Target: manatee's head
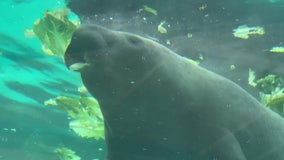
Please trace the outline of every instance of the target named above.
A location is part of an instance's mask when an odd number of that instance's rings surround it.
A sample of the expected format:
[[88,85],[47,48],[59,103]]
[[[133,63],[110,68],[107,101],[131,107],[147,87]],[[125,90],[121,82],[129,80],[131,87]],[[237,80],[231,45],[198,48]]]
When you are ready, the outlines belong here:
[[98,94],[115,94],[119,92],[122,92],[141,79],[150,72],[155,65],[153,56],[156,51],[152,41],[146,39],[132,34],[110,30],[94,25],[88,25],[78,28],[74,33],[71,42],[66,51],[65,56],[65,63],[68,68],[80,72],[83,82],[87,88],[94,96],[98,97]]
[[86,25],[88,26],[83,26],[77,29],[74,33],[72,37],[71,43],[69,45],[67,49],[64,57],[66,66],[71,70],[76,71],[81,71],[85,68],[93,64],[95,64],[95,61],[99,61],[102,57],[104,54],[108,54],[108,50],[109,44],[112,39],[110,34],[108,34],[108,30],[105,29],[98,26],[92,25]]

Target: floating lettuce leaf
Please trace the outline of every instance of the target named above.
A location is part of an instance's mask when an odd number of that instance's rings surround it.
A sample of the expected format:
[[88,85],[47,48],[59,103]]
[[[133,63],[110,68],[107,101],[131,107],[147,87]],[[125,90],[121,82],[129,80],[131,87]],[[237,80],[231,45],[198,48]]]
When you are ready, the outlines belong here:
[[260,94],[261,102],[266,106],[278,113],[282,115],[283,117],[284,115],[284,89],[277,88],[274,92],[270,94],[266,94],[262,92],[260,92]]
[[250,68],[249,67],[249,72],[248,83],[250,86],[255,87],[257,86],[257,83],[255,81],[255,72]]
[[154,9],[146,5],[144,5],[143,8],[144,11],[151,13],[155,15],[159,14],[158,13],[157,10]]
[[69,10],[65,8],[61,9],[59,9],[51,11],[46,11],[43,18],[39,19],[34,23],[33,30],[36,35],[40,40],[42,42],[43,46],[42,48],[45,53],[54,55],[58,55],[63,56],[67,47],[71,40],[72,35],[74,31],[79,25],[79,21],[75,22],[72,21],[68,19]]
[[264,77],[257,80],[255,80],[255,72],[250,69],[249,72],[249,84],[254,87],[258,86],[257,87],[262,91],[259,94],[261,101],[263,104],[272,110],[283,116],[284,116],[284,79],[276,75],[270,74]]
[[270,52],[279,53],[284,53],[284,46],[276,46],[271,49],[270,48]]
[[69,116],[73,119],[69,124],[69,127],[76,133],[80,136],[86,138],[104,139],[104,124],[103,117],[98,104],[97,100],[92,97],[88,97],[82,96],[78,97],[68,96],[60,96],[50,100],[46,101],[44,105],[54,105],[67,112]]
[[158,25],[158,31],[163,34],[167,33],[167,30],[163,25],[167,22],[163,21]]
[[261,35],[265,34],[265,32],[263,28],[258,26],[254,27],[249,27],[246,25],[242,25],[237,28],[233,30],[233,35],[238,38],[244,39],[248,39],[249,37],[249,35],[256,34]]
[[81,119],[74,120],[69,123],[69,127],[77,134],[82,137],[87,138],[94,138],[98,140],[99,139],[104,139],[104,125],[103,121],[95,118],[84,118],[86,119],[81,118]]
[[277,87],[278,88],[280,88],[284,87],[284,80],[278,76],[276,75],[270,74],[268,75],[263,78],[259,79],[256,81],[257,85],[261,87],[261,89],[265,92],[263,93],[267,93],[271,94],[275,92],[276,92]]
[[267,75],[267,76],[256,81],[257,85],[258,86],[259,86],[262,91],[262,92],[259,93],[261,100],[262,103],[266,106],[278,113],[284,116],[284,80],[280,77],[276,75],[271,74]]
[[192,38],[193,36],[193,34],[192,33],[188,33],[187,36],[187,38]]
[[284,92],[283,94],[284,89],[277,88],[270,96],[270,98],[268,102],[267,100],[267,105],[270,106],[275,106],[281,104],[279,105],[283,105],[284,103]]
[[55,149],[54,152],[59,156],[60,160],[81,160],[81,159],[79,156],[78,157],[74,151],[68,148],[64,147],[59,147]]
[[59,108],[64,111],[67,111],[68,114],[71,118],[76,119],[80,118],[85,117],[85,114],[82,107],[80,103],[80,101],[79,97],[63,96],[58,96],[60,97],[56,97],[54,100]]
[[232,64],[231,66],[230,64],[230,70],[235,70],[236,68],[236,66]]
[[85,112],[92,117],[96,117],[98,119],[103,120],[103,117],[101,111],[99,107],[98,101],[95,98],[91,97],[81,97],[80,100],[80,102],[84,108]]

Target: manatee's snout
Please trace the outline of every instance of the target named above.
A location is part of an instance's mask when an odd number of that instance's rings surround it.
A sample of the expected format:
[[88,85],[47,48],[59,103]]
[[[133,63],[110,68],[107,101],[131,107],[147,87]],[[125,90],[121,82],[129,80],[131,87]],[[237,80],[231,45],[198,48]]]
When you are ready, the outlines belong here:
[[[71,70],[76,71],[80,71],[86,67],[90,65],[89,60],[92,59],[97,60],[104,53],[108,47],[106,35],[109,35],[109,30],[106,29],[99,26],[93,25],[84,25],[80,27],[74,32],[70,43],[66,50],[64,58],[66,66]],[[94,58],[89,58],[92,57]]]
[[[90,65],[88,63],[83,60],[85,59],[83,59],[78,56],[77,57],[75,56],[74,55],[77,55],[71,52],[68,52],[68,49],[67,52],[65,54],[64,59],[66,67],[70,70],[75,71],[80,71],[86,67]],[[72,55],[74,56],[73,58]]]
[[65,55],[64,53],[64,58],[65,64],[67,68],[73,71],[80,71],[83,67],[87,66],[85,61],[84,58],[84,52],[86,48],[85,46],[84,48],[84,43],[81,43],[83,40],[81,36],[78,36],[78,33],[75,32],[77,32],[76,30],[72,37],[72,39],[69,45],[66,50]]
[[[65,53],[64,59],[66,67],[70,70],[75,71],[80,71],[86,67],[90,65],[82,58],[84,57],[80,57],[81,54],[84,54],[82,53],[72,53],[72,51],[69,51],[67,47],[67,51]],[[78,56],[76,56],[77,54]]]

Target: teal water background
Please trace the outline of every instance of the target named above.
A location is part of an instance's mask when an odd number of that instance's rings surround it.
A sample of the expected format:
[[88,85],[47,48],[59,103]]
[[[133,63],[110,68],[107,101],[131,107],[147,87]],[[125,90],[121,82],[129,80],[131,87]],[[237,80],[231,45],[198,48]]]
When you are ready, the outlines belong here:
[[84,159],[98,158],[104,154],[103,151],[98,151],[98,148],[103,148],[102,142],[95,141],[81,138],[71,131],[68,127],[68,121],[66,113],[60,112],[57,108],[47,107],[43,105],[44,101],[60,95],[69,95],[77,92],[77,88],[82,86],[79,74],[70,72],[65,66],[62,58],[55,56],[49,56],[43,53],[41,49],[41,42],[35,37],[26,37],[24,33],[26,29],[31,29],[35,20],[43,16],[44,11],[64,7],[65,5],[64,0],[36,0],[18,1],[6,0],[0,2],[0,86],[1,93],[0,98],[0,160],[55,160],[59,159],[52,151],[59,146],[64,146],[74,150]]

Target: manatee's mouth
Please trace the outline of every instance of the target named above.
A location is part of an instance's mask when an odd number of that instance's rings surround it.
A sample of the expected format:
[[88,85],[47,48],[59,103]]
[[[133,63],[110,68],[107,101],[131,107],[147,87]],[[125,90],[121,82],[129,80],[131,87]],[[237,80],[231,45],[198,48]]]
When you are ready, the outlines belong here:
[[[72,54],[68,53],[65,53],[65,57],[64,58],[66,67],[70,70],[75,71],[81,72],[79,71],[81,71],[86,67],[90,65],[89,63],[85,62],[83,58],[78,56],[79,57],[75,56],[74,55],[77,55],[75,54],[72,55],[74,56],[71,56]],[[80,54],[78,54],[78,55],[82,55]]]

